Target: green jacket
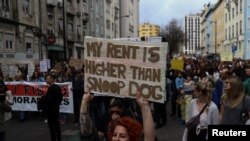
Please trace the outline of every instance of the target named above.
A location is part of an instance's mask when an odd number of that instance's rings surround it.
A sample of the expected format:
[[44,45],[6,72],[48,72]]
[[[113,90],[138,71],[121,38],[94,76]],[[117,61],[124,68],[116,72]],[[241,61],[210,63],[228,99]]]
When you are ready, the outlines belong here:
[[250,78],[247,78],[243,83],[244,87],[244,91],[245,93],[246,94],[250,96]]

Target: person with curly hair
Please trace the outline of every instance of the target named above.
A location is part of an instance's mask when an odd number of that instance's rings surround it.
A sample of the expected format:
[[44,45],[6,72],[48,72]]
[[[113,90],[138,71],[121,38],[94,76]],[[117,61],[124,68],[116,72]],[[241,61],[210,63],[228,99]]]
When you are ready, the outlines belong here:
[[[111,135],[112,136],[108,137],[108,141],[139,141],[142,137],[142,132],[144,136],[144,141],[154,141],[155,139],[155,131],[153,119],[152,115],[148,101],[146,101],[141,97],[140,93],[137,93],[137,98],[136,100],[141,110],[143,122],[143,129],[141,124],[136,120],[130,117],[121,117],[117,114],[112,114],[113,116],[117,116],[117,119],[111,129]],[[82,99],[82,103],[80,111],[80,116],[79,120],[80,126],[81,141],[101,141],[101,140],[98,135],[98,131],[94,128],[89,114],[89,106],[90,102],[94,97],[94,96],[90,94],[90,89],[87,90]]]

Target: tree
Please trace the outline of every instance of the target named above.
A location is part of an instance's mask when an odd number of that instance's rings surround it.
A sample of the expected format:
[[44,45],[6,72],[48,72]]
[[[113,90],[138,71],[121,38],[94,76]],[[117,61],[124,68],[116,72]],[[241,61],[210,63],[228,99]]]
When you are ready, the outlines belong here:
[[178,48],[181,42],[182,43],[184,40],[184,33],[181,27],[181,26],[180,22],[176,19],[172,19],[166,26],[164,26],[161,32],[162,37],[165,38],[166,42],[168,42],[169,50],[169,55],[171,55],[175,52],[176,53],[178,52]]

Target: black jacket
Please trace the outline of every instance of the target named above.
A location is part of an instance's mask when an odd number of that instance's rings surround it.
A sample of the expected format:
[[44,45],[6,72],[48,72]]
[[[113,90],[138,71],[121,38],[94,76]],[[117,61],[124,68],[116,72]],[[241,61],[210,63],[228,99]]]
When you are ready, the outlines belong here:
[[56,112],[57,113],[59,112],[59,108],[62,101],[62,94],[60,86],[56,85],[57,84],[52,84],[48,89],[47,91],[45,103],[46,106],[45,107],[46,111],[44,112],[48,113],[52,113]]

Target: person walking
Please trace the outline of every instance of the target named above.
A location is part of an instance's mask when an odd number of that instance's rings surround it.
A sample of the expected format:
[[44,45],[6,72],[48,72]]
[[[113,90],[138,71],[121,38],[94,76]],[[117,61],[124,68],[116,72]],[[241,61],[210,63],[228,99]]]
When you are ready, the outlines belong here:
[[6,93],[8,90],[8,89],[5,84],[3,80],[2,81],[0,77],[0,141],[4,141],[6,129],[5,120],[5,113],[7,112],[11,112],[12,108],[11,107],[6,100]]
[[55,85],[56,76],[51,74],[48,74],[46,78],[46,81],[49,86],[46,94],[45,103],[45,111],[47,118],[50,131],[51,141],[61,141],[61,131],[59,121],[59,108],[62,101],[62,96],[61,89],[56,83]]

